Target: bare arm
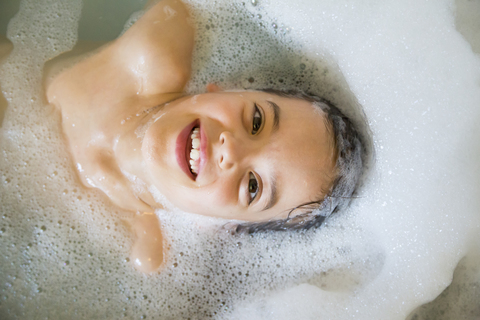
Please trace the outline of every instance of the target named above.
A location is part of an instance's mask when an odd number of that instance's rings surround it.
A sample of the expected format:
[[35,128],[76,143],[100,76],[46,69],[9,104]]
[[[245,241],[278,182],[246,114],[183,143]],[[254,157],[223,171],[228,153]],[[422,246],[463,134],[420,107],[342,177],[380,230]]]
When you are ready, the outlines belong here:
[[146,273],[151,273],[159,270],[159,269],[164,263],[164,242],[160,222],[155,214],[146,212],[142,214],[137,214],[133,220],[126,222],[135,235],[135,240],[130,253],[130,258],[137,270]]
[[192,53],[194,42],[194,31],[189,22],[188,11],[181,1],[175,0],[163,0],[155,5],[148,11],[122,36],[104,47],[97,53],[82,61],[58,76],[47,86],[47,97],[50,102],[62,108],[82,108],[93,105],[97,106],[107,104],[118,107],[123,102],[153,105],[170,99],[161,96],[166,94],[181,93],[186,83],[190,79]]
[[[190,77],[192,53],[194,42],[194,31],[189,20],[188,11],[180,0],[163,0],[155,5],[121,37],[114,44],[115,57],[120,61],[118,63],[124,65],[129,74],[138,80],[136,87],[138,93],[147,95],[163,93],[181,92]],[[161,88],[161,92],[157,91]]]

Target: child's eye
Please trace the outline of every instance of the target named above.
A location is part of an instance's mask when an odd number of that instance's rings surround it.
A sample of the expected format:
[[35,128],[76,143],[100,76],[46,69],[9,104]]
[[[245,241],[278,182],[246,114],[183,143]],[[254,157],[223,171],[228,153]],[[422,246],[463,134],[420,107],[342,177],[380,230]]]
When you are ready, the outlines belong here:
[[249,199],[248,203],[251,204],[256,197],[258,193],[258,182],[254,174],[250,172],[249,175],[248,189]]
[[261,127],[263,119],[262,120],[262,115],[256,103],[253,105],[255,106],[253,119],[252,124],[252,135],[258,134],[257,133]]

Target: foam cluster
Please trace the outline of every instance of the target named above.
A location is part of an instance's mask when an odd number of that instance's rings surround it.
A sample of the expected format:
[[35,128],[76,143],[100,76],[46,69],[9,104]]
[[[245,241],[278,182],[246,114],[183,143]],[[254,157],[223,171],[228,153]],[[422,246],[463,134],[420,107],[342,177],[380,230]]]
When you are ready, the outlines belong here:
[[[456,30],[454,2],[384,1],[376,4],[333,0],[263,1],[188,1],[198,33],[189,92],[202,92],[211,81],[227,89],[292,88],[313,92],[334,102],[361,126],[364,136],[373,140],[376,160],[350,208],[328,220],[320,229],[307,232],[247,235],[233,235],[228,232],[234,222],[202,217],[173,210],[158,210],[169,249],[164,270],[150,276],[137,272],[128,258],[133,239],[119,217],[130,214],[111,205],[107,197],[99,191],[81,186],[61,131],[60,114],[45,102],[42,81],[43,63],[75,46],[82,5],[81,0],[23,0],[17,15],[10,22],[7,35],[15,48],[0,67],[2,94],[9,103],[0,132],[0,319],[7,319],[188,319],[417,319],[478,319],[480,273],[478,255],[470,253],[480,249],[479,185],[480,177],[477,121],[480,117],[480,59],[467,40],[479,37],[460,16],[462,35]],[[143,14],[137,11],[126,24],[126,29]]]

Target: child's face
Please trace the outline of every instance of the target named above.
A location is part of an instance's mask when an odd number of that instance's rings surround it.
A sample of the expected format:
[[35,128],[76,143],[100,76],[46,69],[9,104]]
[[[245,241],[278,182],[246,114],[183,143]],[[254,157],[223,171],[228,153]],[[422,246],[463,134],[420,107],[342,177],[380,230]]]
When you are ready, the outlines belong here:
[[[185,211],[210,216],[248,221],[262,221],[274,218],[285,218],[291,208],[303,203],[319,199],[329,187],[335,175],[335,158],[331,134],[327,129],[322,112],[310,103],[302,100],[286,98],[262,92],[244,91],[209,93],[183,98],[166,106],[154,116],[155,122],[147,131],[142,146],[142,152],[148,172],[157,188],[172,204]],[[191,132],[196,126],[200,129],[193,149],[198,150],[199,158],[194,155],[190,166],[192,145]],[[191,174],[192,167],[198,174]]]

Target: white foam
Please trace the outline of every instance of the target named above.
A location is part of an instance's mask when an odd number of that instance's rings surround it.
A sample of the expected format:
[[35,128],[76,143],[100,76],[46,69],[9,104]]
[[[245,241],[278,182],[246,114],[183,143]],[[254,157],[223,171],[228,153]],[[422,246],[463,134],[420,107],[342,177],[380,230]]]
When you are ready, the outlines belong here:
[[[140,318],[177,318],[288,319],[296,318],[361,319],[405,319],[414,308],[435,298],[450,283],[456,263],[466,255],[457,272],[456,281],[440,301],[452,303],[445,317],[477,316],[478,290],[471,289],[480,282],[477,256],[467,254],[479,248],[479,146],[477,142],[480,98],[480,60],[455,26],[453,1],[418,2],[414,1],[353,2],[328,0],[269,1],[239,2],[192,1],[194,19],[200,31],[189,91],[200,92],[209,81],[228,88],[297,87],[314,91],[337,103],[360,124],[363,116],[358,104],[363,105],[372,133],[377,158],[363,188],[351,207],[318,230],[306,233],[245,236],[228,235],[231,223],[175,211],[158,211],[169,247],[165,271],[150,277],[136,272],[127,257],[133,239],[118,217],[130,215],[110,205],[107,197],[97,190],[81,187],[61,133],[58,114],[44,102],[41,84],[43,62],[74,46],[81,7],[81,1],[30,0],[22,2],[19,14],[9,23],[8,36],[16,47],[1,69],[1,88],[9,104],[1,131],[0,184],[1,215],[0,224],[0,313],[3,318]],[[441,307],[434,303],[417,310],[417,319],[436,316]],[[457,287],[463,289],[469,309],[455,304]]]

